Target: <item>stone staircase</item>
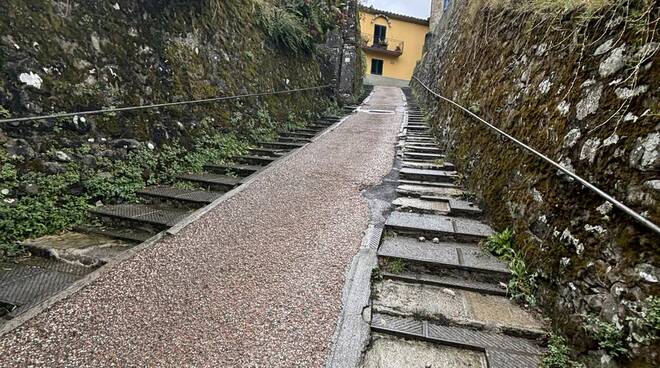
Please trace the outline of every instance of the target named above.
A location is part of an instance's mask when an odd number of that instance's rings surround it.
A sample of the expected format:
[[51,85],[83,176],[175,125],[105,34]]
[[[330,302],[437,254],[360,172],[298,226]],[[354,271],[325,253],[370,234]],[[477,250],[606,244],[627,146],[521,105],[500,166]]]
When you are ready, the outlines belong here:
[[543,323],[535,314],[508,300],[505,285],[511,275],[506,265],[483,250],[479,243],[494,232],[484,221],[482,209],[467,199],[473,197],[457,185],[458,176],[453,165],[445,160],[443,152],[436,144],[418,106],[409,103],[406,123],[400,136],[399,151],[400,168],[397,192],[398,198],[393,201],[394,210],[386,220],[377,252],[378,268],[373,271],[370,310],[371,341],[362,359],[363,368],[408,367],[448,367],[517,368],[538,367],[543,351],[543,342],[546,336]]

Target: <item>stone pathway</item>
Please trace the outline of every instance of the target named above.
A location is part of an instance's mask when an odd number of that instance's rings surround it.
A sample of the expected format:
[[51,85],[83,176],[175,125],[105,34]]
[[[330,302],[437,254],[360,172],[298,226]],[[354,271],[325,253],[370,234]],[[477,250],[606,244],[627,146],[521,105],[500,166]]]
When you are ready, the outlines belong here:
[[532,368],[538,366],[543,349],[541,343],[545,335],[543,323],[534,315],[509,300],[503,286],[510,276],[507,266],[481,249],[479,243],[494,232],[482,219],[482,211],[467,199],[471,196],[455,185],[457,175],[452,164],[445,161],[443,153],[435,144],[420,110],[413,104],[409,104],[407,120],[402,129],[397,164],[399,176],[397,190],[398,198],[393,201],[394,211],[387,218],[378,238],[377,253],[378,266],[372,274],[370,309],[362,315],[370,324],[372,335],[360,365],[365,368],[432,367]]
[[[362,188],[376,184],[390,170],[404,98],[397,88],[377,88],[371,98],[373,110],[354,114],[339,126],[298,151],[282,158],[248,184],[239,193],[224,201],[178,233],[142,249],[126,260],[105,267],[95,280],[76,293],[51,306],[0,338],[0,366],[45,366],[49,367],[118,366],[305,367],[322,366],[330,347],[341,306],[341,296],[348,266],[358,249],[369,220],[369,209],[361,193]],[[251,171],[251,166],[262,164],[264,149],[284,147],[287,139],[307,138],[306,132],[302,131],[272,146],[265,143],[260,151],[241,159],[241,165],[231,169]],[[139,208],[118,208],[101,209],[103,217],[130,214],[131,222],[151,217],[154,213],[142,213]],[[152,187],[146,195],[181,200],[181,194]],[[172,219],[158,215],[158,226],[170,225]],[[217,179],[208,175],[203,180],[213,187]]]

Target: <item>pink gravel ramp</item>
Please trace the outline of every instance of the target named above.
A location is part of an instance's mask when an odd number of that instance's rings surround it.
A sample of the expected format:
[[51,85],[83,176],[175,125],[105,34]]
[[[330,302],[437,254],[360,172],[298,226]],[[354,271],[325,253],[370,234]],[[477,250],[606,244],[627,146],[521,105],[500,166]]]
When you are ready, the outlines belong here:
[[[109,269],[89,285],[0,338],[0,367],[42,366],[51,367],[164,366],[251,367],[322,367],[331,346],[332,335],[341,309],[341,295],[347,268],[358,249],[369,220],[368,208],[360,189],[377,183],[391,168],[401,114],[371,114],[362,112],[352,116],[336,129],[282,161],[235,196],[222,203],[174,236],[169,236]],[[403,105],[402,94],[398,88],[377,88],[373,99],[380,105]]]

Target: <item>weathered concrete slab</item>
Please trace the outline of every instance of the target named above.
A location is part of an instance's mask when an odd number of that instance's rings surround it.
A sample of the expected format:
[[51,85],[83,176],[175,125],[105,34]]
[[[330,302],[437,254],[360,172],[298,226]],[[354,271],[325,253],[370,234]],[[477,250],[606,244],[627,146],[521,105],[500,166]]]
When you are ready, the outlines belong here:
[[506,296],[484,295],[471,291],[385,279],[375,285],[375,296],[372,302],[373,310],[379,313],[393,313],[413,317],[421,317],[432,320],[451,321],[450,324],[482,326],[490,330],[517,331],[531,335],[543,335],[543,324],[534,318],[531,314],[515,304]]
[[459,247],[461,254],[461,264],[467,267],[497,271],[508,274],[509,270],[505,263],[494,256],[479,248],[469,247],[462,246],[464,247]]
[[455,181],[458,177],[457,172],[451,171],[420,169],[405,167],[400,170],[400,176],[405,179],[411,180],[428,181],[433,181],[446,183],[450,183]]
[[487,237],[493,235],[494,232],[491,227],[483,223],[476,221],[468,219],[457,218],[453,220],[454,225],[456,234],[483,237]]
[[425,169],[430,170],[451,171],[455,171],[455,167],[453,164],[446,162],[439,163],[431,162],[407,161],[402,161],[402,167],[404,168]]
[[442,150],[435,146],[428,146],[412,144],[408,144],[410,145],[405,145],[406,152],[426,153],[439,154],[443,154]]
[[391,273],[386,271],[382,273],[383,278],[388,279],[419,284],[434,285],[432,286],[445,287],[473,291],[483,294],[505,296],[507,295],[506,289],[502,285],[471,280],[462,277],[452,276],[437,275],[421,272],[414,272],[404,271],[400,273]]
[[[458,215],[477,216],[481,215],[483,211],[475,204],[473,202],[452,198],[448,198],[449,202],[450,212],[453,215]],[[422,199],[429,199],[432,197],[422,197]]]
[[384,314],[375,313],[372,317],[372,330],[379,332],[393,334],[413,338],[421,338],[442,344],[486,351],[487,356],[490,352],[508,356],[498,359],[495,363],[504,362],[510,365],[494,365],[491,361],[488,368],[537,368],[539,364],[529,365],[531,358],[539,359],[543,351],[535,341],[522,338],[513,337],[490,332],[478,331],[461,327],[445,326],[436,323],[403,317],[396,317]]
[[406,184],[411,185],[418,185],[431,187],[454,188],[459,188],[453,183],[448,183],[429,181],[412,180],[399,178],[399,183],[402,185]]
[[454,233],[454,227],[451,218],[439,216],[440,215],[426,215],[411,213],[407,213],[396,211],[390,215],[386,221],[386,226],[391,228],[423,233],[424,232],[429,232],[450,235]]
[[450,212],[449,201],[433,201],[425,200],[418,198],[414,198],[400,197],[393,201],[393,205],[395,205],[400,211],[410,210],[414,212],[424,213],[447,214]]
[[464,195],[464,191],[453,186],[441,187],[420,185],[406,184],[402,184],[397,187],[397,192],[402,195],[415,196],[421,197],[422,196],[436,196],[440,197],[445,196],[459,196]]
[[484,238],[493,234],[492,229],[487,225],[474,220],[459,218],[455,218],[439,215],[407,213],[395,211],[388,218],[386,222],[386,226],[392,228],[414,233],[428,233],[436,235],[440,237],[453,237],[458,240],[462,240],[468,238]]
[[407,140],[405,136],[403,136],[401,141],[402,145],[405,146],[428,147],[435,148],[439,147],[438,146],[436,142],[421,141],[423,142],[421,142],[411,141]]
[[393,368],[416,367],[425,368],[429,367],[438,368],[488,368],[485,353],[473,350],[463,349],[447,346],[441,346],[421,341],[413,341],[380,334],[374,334],[371,345],[365,356],[362,368]]
[[421,242],[416,238],[401,236],[395,236],[384,238],[378,252],[378,256],[385,257],[397,258],[410,261],[422,262],[452,267],[489,272],[495,272],[508,275],[509,271],[506,265],[498,259],[479,248],[474,246],[467,246],[459,243],[447,242],[434,243],[430,241]]
[[461,266],[459,255],[454,243],[435,244],[431,242],[421,242],[414,238],[398,236],[385,238],[378,250],[378,255],[382,257],[387,257],[446,265],[457,267]]
[[407,283],[391,280],[384,280],[374,285],[375,293],[372,293],[376,296],[372,301],[372,308],[378,312],[383,312],[392,311],[410,316],[423,316],[429,318],[440,318],[461,321],[465,321],[469,320],[471,316],[462,292],[428,285]]
[[526,330],[534,330],[539,331],[543,330],[543,324],[530,313],[519,306],[509,299],[505,297],[490,295],[483,295],[472,292],[464,292],[468,304],[471,309],[471,314],[473,319],[482,323],[515,328]]

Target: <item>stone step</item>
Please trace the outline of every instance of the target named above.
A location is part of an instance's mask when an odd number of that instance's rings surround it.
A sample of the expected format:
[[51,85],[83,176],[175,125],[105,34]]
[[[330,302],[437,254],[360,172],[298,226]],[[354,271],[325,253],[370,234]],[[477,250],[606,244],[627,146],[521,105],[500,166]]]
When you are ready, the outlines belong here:
[[308,143],[312,142],[312,140],[308,138],[298,137],[284,136],[280,136],[276,139],[281,142],[294,143],[299,143],[297,144],[304,143]]
[[414,145],[410,144],[412,145],[405,145],[404,148],[406,152],[423,153],[439,154],[443,154],[443,150],[433,146],[424,146]]
[[127,221],[131,223],[144,224],[155,226],[161,229],[166,229],[173,226],[192,212],[174,208],[161,208],[153,205],[131,204],[120,204],[118,205],[110,205],[97,207],[89,211],[90,213],[97,216],[104,217],[121,221]]
[[478,206],[471,202],[446,196],[447,197],[437,196],[423,196],[403,197],[399,197],[392,202],[397,208],[397,210],[405,212],[410,211],[418,213],[430,213],[450,215],[456,217],[463,217],[480,218],[484,213]]
[[307,129],[309,133],[314,133],[314,132],[318,133],[326,129],[332,125],[324,124],[320,124],[314,123],[306,126],[306,131]]
[[409,185],[422,186],[442,188],[458,188],[455,184],[451,183],[429,181],[411,180],[405,179],[399,179],[397,182],[401,185]]
[[376,312],[408,317],[423,316],[424,319],[439,321],[446,325],[471,327],[480,330],[491,331],[510,336],[536,339],[545,337],[544,327],[542,322],[531,313],[523,309],[505,296],[491,295],[485,295],[477,292],[430,285],[408,283],[395,280],[385,279],[373,284],[372,311]]
[[150,187],[147,187],[137,191],[138,194],[144,197],[153,198],[163,200],[169,200],[179,202],[184,202],[202,206],[211,203],[223,195],[225,192],[218,192],[199,189],[182,189],[164,186],[154,186]]
[[276,160],[276,158],[270,157],[261,156],[253,155],[242,155],[238,156],[231,157],[231,160],[240,163],[255,165],[266,166]]
[[427,136],[426,137],[420,136],[407,136],[405,140],[406,143],[414,143],[418,144],[423,143],[432,144],[436,145],[436,141],[433,137]]
[[459,177],[455,171],[434,170],[413,168],[407,167],[403,167],[399,172],[400,178],[409,180],[424,181],[429,181],[445,183],[451,183],[455,181]]
[[431,128],[427,123],[425,123],[421,120],[409,120],[407,124],[406,123],[406,128],[410,130],[427,130]]
[[416,235],[429,235],[430,238],[437,237],[441,239],[451,240],[465,242],[477,242],[482,240],[493,234],[493,230],[487,225],[475,220],[437,215],[409,213],[394,211],[389,216],[386,221],[386,227],[396,231]]
[[178,179],[192,182],[207,188],[222,192],[224,191],[228,191],[241,184],[241,178],[212,173],[195,173],[193,174],[185,174],[178,177]]
[[480,331],[462,327],[452,326],[445,326],[437,322],[416,319],[404,317],[398,317],[385,314],[373,313],[371,317],[371,327],[373,331],[414,339],[419,339],[439,344],[485,352],[489,368],[538,368],[544,351],[536,341],[524,338],[508,336],[492,332]]
[[117,239],[139,243],[143,242],[155,235],[155,233],[142,230],[122,227],[122,228],[99,226],[82,225],[74,228],[75,231],[84,233],[95,234]]
[[305,138],[309,139],[314,137],[318,134],[316,133],[308,133],[302,132],[291,131],[287,132],[283,132],[278,135],[281,137],[288,137],[301,138]]
[[62,234],[44,236],[39,238],[26,240],[20,243],[34,255],[46,258],[52,258],[71,263],[78,263],[87,266],[98,266],[106,263],[135,244],[101,235],[77,232],[66,232]]
[[404,161],[402,161],[401,164],[403,168],[423,169],[428,170],[451,171],[455,171],[455,166],[448,162],[437,163],[431,162]]
[[465,195],[464,191],[452,185],[449,185],[444,187],[424,185],[422,184],[402,184],[397,187],[397,194],[410,197],[433,196],[444,198],[451,197],[459,197]]
[[313,134],[315,135],[319,133],[321,131],[327,128],[327,127],[322,125],[316,126],[312,125],[308,125],[304,128],[298,128],[291,130],[292,132],[301,133]]
[[249,149],[249,151],[250,155],[269,157],[279,157],[283,155],[288,152],[290,151],[279,148],[281,149],[276,148],[256,147]]
[[388,279],[395,280],[417,284],[431,285],[441,287],[446,287],[477,292],[483,294],[506,296],[507,294],[506,288],[500,284],[496,284],[485,282],[481,282],[468,279],[458,276],[437,275],[428,273],[424,273],[404,271],[399,273],[393,273],[385,271],[381,271],[382,279]]
[[400,197],[395,199],[392,203],[398,211],[406,212],[411,211],[417,213],[427,213],[447,215],[450,211],[449,201],[430,201],[412,197]]
[[361,368],[402,368],[406,367],[425,368],[488,368],[485,352],[472,349],[457,348],[450,346],[443,346],[418,339],[414,340],[376,332],[372,334],[363,358]]
[[426,138],[433,139],[432,135],[428,131],[414,130],[407,129],[406,132],[406,139],[424,139]]
[[257,172],[264,167],[256,165],[234,164],[221,164],[209,163],[204,165],[204,169],[215,173],[222,174],[235,174],[242,177],[246,177],[251,175]]
[[378,257],[403,260],[411,267],[418,269],[425,269],[429,272],[437,271],[444,275],[446,269],[464,270],[476,273],[472,279],[492,283],[504,282],[508,280],[510,275],[507,265],[495,257],[476,246],[444,241],[435,244],[430,240],[421,241],[417,238],[402,236],[392,236],[384,238],[377,252]]
[[441,160],[445,160],[446,156],[442,154],[425,153],[409,152],[404,152],[403,156],[405,160],[406,159],[412,159],[430,161]]
[[296,142],[285,141],[279,140],[280,141],[262,142],[258,142],[257,144],[261,147],[275,148],[288,149],[296,149],[305,146],[306,143]]

